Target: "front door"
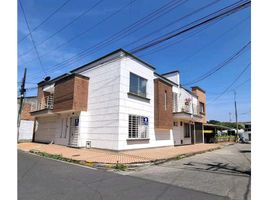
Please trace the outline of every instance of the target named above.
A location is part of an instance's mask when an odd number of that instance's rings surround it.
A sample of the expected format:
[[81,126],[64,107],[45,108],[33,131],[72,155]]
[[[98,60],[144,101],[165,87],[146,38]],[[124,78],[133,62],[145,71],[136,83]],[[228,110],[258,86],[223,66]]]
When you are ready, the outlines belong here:
[[75,117],[71,117],[70,120],[70,134],[69,145],[72,146],[77,146],[78,144],[79,128],[79,117],[77,116],[73,116]]

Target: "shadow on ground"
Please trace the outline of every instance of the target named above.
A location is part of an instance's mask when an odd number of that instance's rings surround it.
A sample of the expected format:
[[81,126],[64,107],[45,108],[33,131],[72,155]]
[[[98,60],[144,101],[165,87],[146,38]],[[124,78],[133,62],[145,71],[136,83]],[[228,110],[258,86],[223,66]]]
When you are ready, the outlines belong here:
[[230,166],[230,164],[228,163],[215,162],[211,163],[192,162],[191,162],[190,162],[183,164],[191,168],[184,168],[187,169],[201,171],[205,171],[214,173],[229,174],[240,176],[247,175],[245,176],[250,176],[251,174],[251,170],[246,170],[244,171],[237,168],[239,167]]

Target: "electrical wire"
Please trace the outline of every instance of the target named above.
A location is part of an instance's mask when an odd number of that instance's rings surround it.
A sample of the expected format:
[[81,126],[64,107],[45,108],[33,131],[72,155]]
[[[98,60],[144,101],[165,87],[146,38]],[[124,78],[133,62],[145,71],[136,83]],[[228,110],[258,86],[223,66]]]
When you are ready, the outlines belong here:
[[230,57],[226,59],[226,60],[221,63],[217,65],[213,68],[211,69],[207,72],[197,78],[192,81],[189,82],[185,84],[183,84],[184,86],[191,85],[204,80],[206,79],[217,72],[218,71],[232,62],[244,53],[249,47],[251,43],[252,42],[249,42],[245,45]]
[[[31,30],[31,34],[32,33],[35,31],[41,26],[45,23],[51,18],[64,7],[67,3],[71,1],[72,0],[68,0],[66,1],[57,8],[50,14],[39,24]],[[18,41],[18,43],[20,43],[25,40],[29,35],[30,37],[30,33],[26,34],[23,38]]]
[[183,26],[183,27],[161,36],[144,44],[133,49],[130,52],[134,54],[138,52],[143,51],[154,46],[171,39],[191,30],[196,28],[207,24],[212,22],[216,20],[220,20],[227,16],[237,12],[241,10],[250,6],[250,1],[242,2],[242,4],[240,0],[240,3],[236,3],[226,7],[207,16],[193,22],[189,25]]
[[[37,46],[39,46],[43,44],[53,37],[67,28],[74,23],[80,18],[85,15],[90,11],[101,3],[102,3],[103,0],[100,0],[98,1],[92,6],[87,9],[83,12],[70,22],[65,25],[52,34],[42,41],[38,43],[37,42]],[[26,55],[32,51],[34,49],[30,49],[30,50],[24,53],[19,55],[19,57],[25,56]]]
[[221,97],[223,96],[221,95],[223,95],[237,82],[246,71],[250,66],[250,62],[241,72],[234,80],[224,91],[213,100],[211,101],[213,102],[217,100]]
[[32,35],[28,21],[26,15],[24,11],[23,4],[22,6],[21,0],[19,0],[19,2],[24,18],[29,32],[31,40],[32,40],[32,43],[34,48],[40,64],[42,70],[45,76],[46,76],[46,73],[40,58],[38,50],[37,50],[35,42]]
[[[137,1],[138,0],[132,0],[132,1],[128,3],[121,7],[110,15],[104,18],[95,24],[91,26],[85,30],[75,35],[66,41],[55,47],[56,48],[51,49],[45,53],[39,56],[42,57],[43,57],[53,53],[53,52],[62,47],[67,45],[83,36],[88,33],[90,32],[97,27],[119,13],[130,5]],[[34,60],[30,60],[29,63],[30,63]]]
[[117,32],[103,41],[98,43],[91,47],[85,49],[76,55],[72,56],[72,57],[65,60],[64,61],[54,65],[48,70],[53,71],[64,67],[64,65],[72,63],[79,59],[79,61],[84,57],[88,55],[91,52],[96,52],[97,50],[98,49],[103,48],[110,44],[114,41],[117,41],[125,37],[130,34],[135,32],[141,28],[142,27],[148,24],[174,9],[189,0],[179,0],[175,1],[171,1],[157,9],[138,20],[134,23]]

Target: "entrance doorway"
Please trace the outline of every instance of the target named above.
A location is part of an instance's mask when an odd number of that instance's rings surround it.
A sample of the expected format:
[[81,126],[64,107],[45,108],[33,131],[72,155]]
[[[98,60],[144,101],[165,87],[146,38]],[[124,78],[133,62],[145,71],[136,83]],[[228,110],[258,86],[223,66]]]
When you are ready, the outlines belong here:
[[75,148],[78,144],[79,130],[79,116],[73,116],[75,117],[71,117],[70,120],[70,132],[69,145],[71,146],[75,146]]

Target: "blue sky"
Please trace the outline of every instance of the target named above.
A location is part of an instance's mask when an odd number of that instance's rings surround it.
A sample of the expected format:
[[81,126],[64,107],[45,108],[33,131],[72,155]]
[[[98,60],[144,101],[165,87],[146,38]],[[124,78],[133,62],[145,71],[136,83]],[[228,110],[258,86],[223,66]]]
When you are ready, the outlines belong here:
[[[186,0],[170,11],[155,20],[124,36],[108,45],[91,52],[83,57],[66,64],[61,63],[70,58],[104,40],[169,2],[168,0],[135,0],[118,0],[114,1],[104,0],[70,0],[64,7],[51,18],[32,33],[38,49],[45,74],[42,70],[33,47],[30,37],[18,43],[18,82],[22,79],[24,67],[28,68],[27,88],[33,88],[47,74],[53,78],[81,65],[89,62],[118,48],[124,48],[129,51],[135,47],[147,42],[154,38],[173,30],[235,2],[234,0],[222,0],[218,1],[212,0]],[[175,38],[145,51],[140,52],[135,55],[153,65],[159,74],[174,70],[179,70],[182,84],[189,82],[208,71],[231,56],[250,41],[250,8],[246,8],[218,22],[197,30]],[[251,102],[250,79],[251,73],[249,68],[227,92],[215,101],[213,100],[228,87],[250,62],[250,48],[235,60],[208,78],[195,84],[206,90],[208,106],[207,107],[208,119],[214,119],[228,122],[230,118],[234,121],[234,97],[232,88],[236,90],[236,94],[238,109],[239,121],[250,121]],[[31,31],[58,7],[63,4],[66,0],[21,0]],[[18,2],[18,42],[29,33],[20,7]],[[99,3],[94,8],[61,31],[51,37],[52,35],[96,3]],[[166,25],[208,4],[212,5],[168,27]],[[27,90],[27,96],[36,95],[36,89]],[[86,32],[81,37],[75,37],[82,32]],[[106,18],[106,20],[97,26],[95,25]],[[149,37],[140,39],[148,33]],[[168,47],[160,49],[161,45]],[[115,14],[121,7],[125,7]],[[139,39],[139,42],[130,43]],[[51,38],[41,43],[49,37]],[[65,43],[71,39],[70,43]]]

